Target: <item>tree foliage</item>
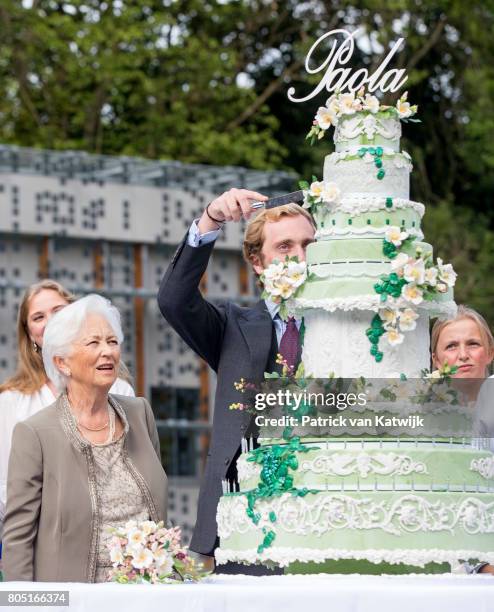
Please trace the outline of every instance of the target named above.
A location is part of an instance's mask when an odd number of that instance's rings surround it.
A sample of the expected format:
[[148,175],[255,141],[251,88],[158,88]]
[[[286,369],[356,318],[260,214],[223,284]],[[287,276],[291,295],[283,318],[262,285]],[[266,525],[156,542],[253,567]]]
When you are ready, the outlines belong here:
[[196,0],[3,0],[0,4],[0,135],[2,142],[57,149],[81,149],[97,153],[135,155],[211,164],[235,164],[264,169],[291,169],[305,177],[321,174],[322,159],[330,149],[330,140],[311,148],[305,138],[313,115],[326,96],[305,104],[291,104],[285,96],[290,85],[307,92],[320,76],[308,77],[302,65],[312,43],[323,33],[335,28],[363,28],[351,65],[374,70],[395,40],[402,35],[407,43],[393,59],[393,66],[407,68],[409,97],[418,106],[422,124],[405,126],[403,148],[411,153],[415,163],[411,195],[429,206],[425,221],[428,239],[445,259],[452,259],[461,273],[457,288],[460,299],[480,308],[494,322],[493,288],[486,279],[494,261],[492,246],[494,171],[494,4],[493,0],[360,0]]

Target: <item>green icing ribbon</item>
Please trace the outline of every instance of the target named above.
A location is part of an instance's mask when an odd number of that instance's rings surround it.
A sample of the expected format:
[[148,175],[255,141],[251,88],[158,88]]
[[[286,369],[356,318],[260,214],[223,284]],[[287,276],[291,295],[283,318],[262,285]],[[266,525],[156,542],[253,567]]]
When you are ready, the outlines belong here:
[[374,162],[375,166],[378,170],[377,176],[378,180],[382,180],[385,175],[385,171],[383,167],[383,148],[380,146],[376,147],[361,147],[358,151],[358,156],[362,159],[367,152],[374,157]]
[[[311,492],[306,488],[298,489],[293,486],[293,476],[290,472],[298,468],[297,452],[308,452],[311,448],[302,444],[299,437],[294,437],[286,444],[277,444],[258,448],[250,452],[248,460],[262,466],[259,482],[256,488],[245,493],[247,500],[247,515],[255,525],[259,524],[261,516],[255,509],[256,501],[263,499],[269,499],[288,492],[295,496],[302,497]],[[276,537],[275,531],[262,528],[264,536],[263,540],[256,552],[261,553],[267,548],[271,546]],[[276,524],[277,518],[275,511],[271,511],[268,518],[272,524]]]
[[381,362],[383,357],[383,353],[378,348],[380,338],[385,332],[382,321],[378,313],[373,318],[371,322],[371,327],[366,330],[366,334],[371,344],[370,354],[373,356],[376,362]]

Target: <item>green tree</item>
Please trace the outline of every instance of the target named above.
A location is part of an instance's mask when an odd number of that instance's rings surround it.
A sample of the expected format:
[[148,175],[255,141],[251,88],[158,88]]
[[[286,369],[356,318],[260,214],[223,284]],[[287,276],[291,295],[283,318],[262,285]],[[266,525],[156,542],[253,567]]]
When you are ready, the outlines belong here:
[[433,0],[334,0],[112,0],[31,0],[3,0],[0,4],[0,139],[5,143],[59,149],[82,149],[96,153],[135,155],[200,163],[233,164],[262,169],[291,169],[303,177],[320,176],[323,156],[331,150],[330,138],[311,148],[304,138],[317,107],[325,101],[325,94],[307,104],[291,104],[286,97],[288,86],[295,86],[298,92],[311,89],[320,76],[308,76],[303,67],[307,50],[320,35],[335,28],[362,29],[351,65],[374,70],[398,36],[407,40],[392,64],[407,70],[409,98],[418,105],[421,124],[404,126],[403,148],[413,156],[412,197],[427,204],[426,237],[446,259],[452,259],[459,271],[458,296],[478,308],[494,323],[493,287],[486,280],[494,263],[492,244],[494,172],[494,1]]

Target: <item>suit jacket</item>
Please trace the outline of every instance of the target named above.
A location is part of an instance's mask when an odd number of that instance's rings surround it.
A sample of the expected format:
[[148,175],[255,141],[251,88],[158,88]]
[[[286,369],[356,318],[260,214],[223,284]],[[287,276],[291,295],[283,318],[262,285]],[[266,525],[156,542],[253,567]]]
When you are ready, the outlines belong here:
[[[93,582],[95,577],[99,532],[99,517],[94,468],[94,459],[90,443],[81,443],[80,438],[74,435],[64,403],[60,397],[55,403],[15,426],[9,463],[7,486],[7,501],[3,540],[3,563],[5,580]],[[124,423],[124,460],[143,493],[152,521],[166,520],[167,496],[167,478],[161,465],[159,440],[152,410],[145,399],[121,396],[109,396],[112,404]]]
[[204,554],[212,554],[217,541],[216,513],[218,502],[222,493],[221,482],[224,478],[250,422],[250,415],[243,412],[229,410],[229,405],[240,400],[233,383],[242,379],[261,380],[269,357],[273,327],[272,319],[263,300],[252,308],[245,308],[228,301],[219,305],[213,305],[203,298],[198,288],[201,278],[206,270],[214,243],[195,248],[187,245],[185,239],[179,247],[162,281],[158,296],[158,303],[163,316],[188,345],[217,372],[217,381],[211,442],[199,495],[197,520],[190,546],[191,550]]

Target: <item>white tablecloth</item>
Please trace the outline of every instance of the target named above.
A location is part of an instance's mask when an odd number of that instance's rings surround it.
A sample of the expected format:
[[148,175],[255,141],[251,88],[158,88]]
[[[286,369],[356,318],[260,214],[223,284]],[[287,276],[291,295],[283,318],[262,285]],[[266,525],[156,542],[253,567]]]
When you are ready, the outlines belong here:
[[70,594],[70,607],[38,607],[16,608],[14,610],[54,610],[76,612],[207,612],[315,612],[319,607],[327,612],[494,612],[494,577],[490,575],[469,576],[459,575],[384,576],[300,575],[262,577],[216,575],[196,584],[164,585],[139,585],[56,583],[0,583],[0,590],[68,590]]

